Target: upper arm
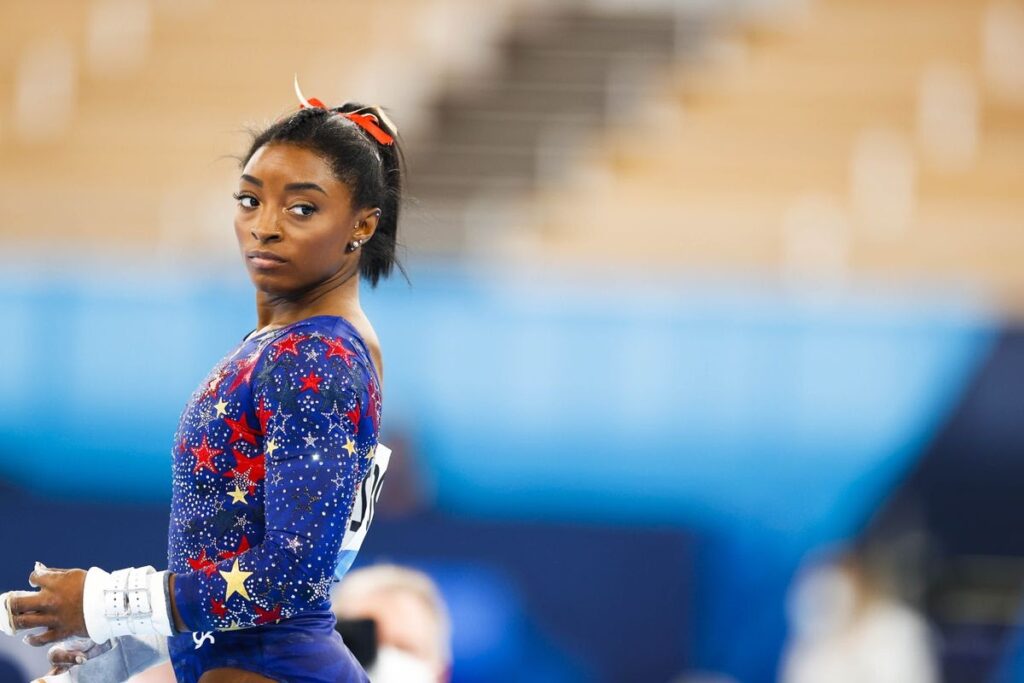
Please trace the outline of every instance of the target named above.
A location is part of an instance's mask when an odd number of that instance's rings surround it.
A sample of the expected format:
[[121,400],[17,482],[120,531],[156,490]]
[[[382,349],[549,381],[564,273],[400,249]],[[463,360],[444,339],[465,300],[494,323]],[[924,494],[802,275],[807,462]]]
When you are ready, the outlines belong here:
[[265,458],[265,539],[285,546],[288,552],[305,552],[306,560],[298,570],[319,575],[328,562],[332,572],[357,489],[368,472],[376,443],[379,412],[372,379],[366,367],[344,339],[293,333],[267,348],[264,363],[253,382],[253,401],[262,436],[262,447]]

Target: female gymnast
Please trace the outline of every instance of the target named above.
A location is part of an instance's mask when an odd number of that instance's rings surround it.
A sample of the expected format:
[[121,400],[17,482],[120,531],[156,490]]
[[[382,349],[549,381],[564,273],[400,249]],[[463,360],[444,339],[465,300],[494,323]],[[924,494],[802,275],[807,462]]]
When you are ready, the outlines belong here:
[[328,596],[331,584],[347,571],[364,537],[390,452],[377,442],[381,415],[380,352],[377,338],[359,303],[359,276],[374,285],[393,271],[402,186],[402,164],[394,126],[379,109],[350,103],[329,110],[319,100],[303,98],[295,84],[302,108],[258,133],[242,160],[235,221],[236,238],[256,292],[258,327],[216,365],[185,406],[175,438],[167,572],[145,567],[106,572],[98,568],[58,570],[38,564],[28,580],[39,590],[0,595],[0,627],[9,632],[34,629],[25,641],[40,646],[72,639],[51,649],[50,681],[120,681],[169,655],[179,683],[280,681],[316,683],[363,681],[367,678],[336,633]]

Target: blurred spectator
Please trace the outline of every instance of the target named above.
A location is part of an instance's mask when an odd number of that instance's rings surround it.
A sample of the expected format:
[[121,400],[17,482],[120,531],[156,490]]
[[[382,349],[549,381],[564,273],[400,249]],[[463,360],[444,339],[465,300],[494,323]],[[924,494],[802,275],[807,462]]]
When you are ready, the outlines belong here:
[[333,609],[339,620],[371,619],[376,623],[377,643],[376,659],[366,668],[373,683],[444,683],[449,680],[451,665],[451,628],[447,608],[436,585],[427,575],[419,571],[399,566],[382,564],[349,572],[332,594]]
[[784,683],[933,683],[938,681],[937,666],[928,625],[917,612],[890,596],[855,554],[844,554],[833,560],[813,562],[798,575],[789,597],[790,642],[784,655],[780,680]]

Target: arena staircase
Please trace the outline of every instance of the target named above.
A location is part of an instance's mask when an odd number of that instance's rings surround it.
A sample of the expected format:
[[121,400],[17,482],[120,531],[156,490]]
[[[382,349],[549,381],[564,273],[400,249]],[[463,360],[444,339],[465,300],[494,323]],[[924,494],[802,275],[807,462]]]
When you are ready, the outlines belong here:
[[495,65],[483,72],[449,82],[438,94],[432,109],[433,127],[410,148],[409,163],[415,223],[407,232],[409,242],[422,250],[451,253],[472,250],[477,243],[489,244],[515,214],[522,199],[546,184],[560,185],[566,164],[576,149],[621,116],[629,113],[633,101],[643,98],[645,79],[694,50],[702,25],[689,14],[668,10],[629,12],[600,11],[584,6],[568,11],[537,11],[521,17],[511,25],[499,48]]

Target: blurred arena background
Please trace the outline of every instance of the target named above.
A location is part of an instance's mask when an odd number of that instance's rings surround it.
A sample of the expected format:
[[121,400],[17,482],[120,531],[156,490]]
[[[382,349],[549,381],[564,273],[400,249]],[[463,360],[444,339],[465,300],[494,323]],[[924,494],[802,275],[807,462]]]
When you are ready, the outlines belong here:
[[[21,587],[35,559],[56,566],[165,564],[170,442],[179,411],[209,366],[254,325],[251,288],[234,248],[231,196],[247,129],[295,108],[291,77],[328,104],[350,99],[387,105],[404,133],[410,179],[404,226],[410,285],[398,279],[363,297],[382,340],[389,370],[383,436],[397,457],[359,565],[388,560],[423,568],[440,584],[454,621],[454,682],[512,682],[1024,681],[1024,504],[1024,3],[1019,0],[497,0],[261,1],[215,0],[3,0],[0,4],[0,512],[0,587]],[[5,640],[0,665],[38,675],[38,653]],[[903,662],[902,677],[844,663]]]

